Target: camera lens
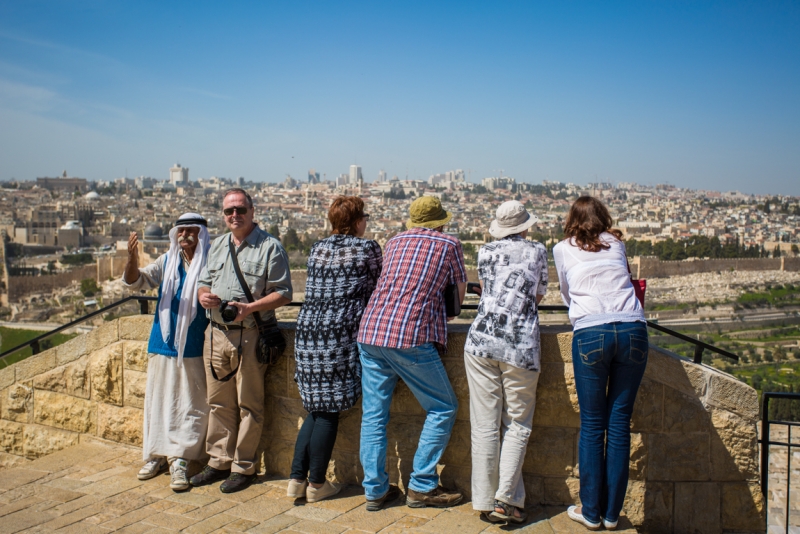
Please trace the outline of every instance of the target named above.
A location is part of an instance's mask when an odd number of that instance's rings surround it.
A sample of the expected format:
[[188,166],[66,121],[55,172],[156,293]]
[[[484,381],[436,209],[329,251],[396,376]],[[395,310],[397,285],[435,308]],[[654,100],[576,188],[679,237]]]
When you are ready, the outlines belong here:
[[238,309],[235,307],[230,305],[228,301],[222,301],[220,305],[220,312],[222,319],[226,322],[230,322],[234,321],[238,313]]

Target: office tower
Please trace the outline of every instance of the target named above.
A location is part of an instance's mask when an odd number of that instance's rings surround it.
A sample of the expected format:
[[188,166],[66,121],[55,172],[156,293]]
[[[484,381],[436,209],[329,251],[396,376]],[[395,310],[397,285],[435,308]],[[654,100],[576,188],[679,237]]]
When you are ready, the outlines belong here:
[[349,185],[357,185],[361,182],[363,182],[362,171],[360,166],[356,165],[350,165]]
[[189,168],[182,167],[177,163],[172,167],[170,169],[170,182],[173,186],[184,185],[189,182]]
[[317,172],[313,168],[308,171],[308,180],[307,180],[309,184],[319,184],[320,182],[320,174]]
[[387,174],[384,170],[380,170],[378,174],[378,180],[376,180],[380,183],[386,182],[387,180]]

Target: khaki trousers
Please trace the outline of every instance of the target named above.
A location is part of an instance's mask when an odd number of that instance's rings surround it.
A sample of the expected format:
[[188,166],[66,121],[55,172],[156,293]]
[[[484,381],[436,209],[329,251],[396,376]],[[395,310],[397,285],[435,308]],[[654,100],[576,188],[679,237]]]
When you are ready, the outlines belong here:
[[508,364],[465,353],[465,365],[470,395],[471,446],[472,458],[472,499],[473,509],[483,511],[494,511],[494,499],[510,505],[523,508],[525,499],[525,490],[521,471],[532,426],[539,372],[517,368]]
[[[256,456],[264,421],[264,396],[266,365],[259,364],[256,358],[257,329],[223,331],[208,325],[204,347],[204,360],[207,383],[208,404],[210,408],[208,432],[206,440],[206,451],[210,457],[209,464],[212,468],[243,474],[254,474],[256,467]],[[212,364],[218,378],[224,378],[240,365],[236,374],[227,381],[216,380],[209,369]],[[238,354],[237,347],[241,347],[241,358]]]

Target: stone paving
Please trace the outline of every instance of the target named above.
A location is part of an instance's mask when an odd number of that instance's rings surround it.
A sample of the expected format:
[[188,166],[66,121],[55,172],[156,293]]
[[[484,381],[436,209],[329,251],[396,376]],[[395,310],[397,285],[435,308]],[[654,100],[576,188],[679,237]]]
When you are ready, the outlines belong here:
[[[14,467],[0,470],[0,534],[23,532],[50,532],[90,534],[116,531],[130,533],[183,531],[188,534],[200,534],[212,532],[242,532],[265,533],[285,532],[335,534],[344,532],[419,533],[432,534],[455,532],[460,534],[499,533],[512,530],[522,533],[559,533],[588,532],[568,518],[564,507],[529,509],[530,520],[523,526],[500,526],[483,522],[468,502],[450,509],[411,509],[400,500],[380,512],[366,512],[362,488],[351,485],[335,498],[312,504],[285,497],[286,481],[265,475],[259,477],[259,482],[242,492],[226,495],[219,492],[219,483],[177,494],[169,488],[169,474],[163,474],[148,481],[138,481],[136,474],[141,464],[141,451],[136,448],[90,441]],[[624,516],[620,522],[619,532],[636,532]]]

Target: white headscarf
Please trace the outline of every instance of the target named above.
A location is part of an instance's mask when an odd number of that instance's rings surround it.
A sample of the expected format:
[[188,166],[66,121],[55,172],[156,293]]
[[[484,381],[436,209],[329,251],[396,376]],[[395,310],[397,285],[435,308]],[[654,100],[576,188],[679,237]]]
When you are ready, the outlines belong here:
[[210,239],[208,231],[205,225],[200,223],[206,221],[201,215],[194,213],[186,213],[179,218],[176,224],[170,231],[170,246],[164,271],[161,298],[158,311],[162,336],[165,343],[169,342],[171,322],[171,303],[180,284],[179,266],[182,261],[180,244],[177,239],[177,234],[181,226],[199,227],[198,243],[185,280],[180,297],[180,301],[174,344],[178,352],[177,359],[177,366],[181,368],[189,326],[196,317],[198,310],[197,285],[200,274],[205,266],[210,245]]

